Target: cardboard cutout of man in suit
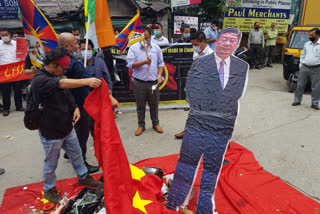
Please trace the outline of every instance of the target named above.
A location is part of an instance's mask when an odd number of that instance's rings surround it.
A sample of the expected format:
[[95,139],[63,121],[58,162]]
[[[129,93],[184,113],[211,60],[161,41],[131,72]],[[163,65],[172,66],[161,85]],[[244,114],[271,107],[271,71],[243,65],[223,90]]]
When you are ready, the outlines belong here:
[[215,52],[207,56],[197,59],[193,64],[189,73],[186,88],[187,95],[190,105],[190,110],[185,129],[185,134],[182,143],[179,160],[177,164],[173,182],[168,197],[168,201],[167,208],[177,210],[181,207],[184,208],[188,203],[199,165],[203,157],[203,168],[197,205],[196,214],[210,214],[215,213],[214,194],[228,144],[231,138],[236,120],[239,110],[239,101],[246,89],[247,77],[249,66],[246,62],[232,55],[240,43],[242,34],[237,28],[224,28],[217,37]]

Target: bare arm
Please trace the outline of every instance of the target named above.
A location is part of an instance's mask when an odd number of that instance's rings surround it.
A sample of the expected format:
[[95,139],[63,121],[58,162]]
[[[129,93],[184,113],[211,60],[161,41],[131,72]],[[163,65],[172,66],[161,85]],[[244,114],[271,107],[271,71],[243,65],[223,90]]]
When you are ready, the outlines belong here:
[[61,79],[59,82],[59,83],[58,87],[63,89],[72,88],[77,88],[85,86],[88,86],[94,88],[98,88],[101,84],[101,80],[100,80],[96,78],[87,78],[83,79]]
[[38,69],[34,66],[32,66],[31,69],[25,69],[24,72],[25,75],[30,75],[34,74],[37,70]]

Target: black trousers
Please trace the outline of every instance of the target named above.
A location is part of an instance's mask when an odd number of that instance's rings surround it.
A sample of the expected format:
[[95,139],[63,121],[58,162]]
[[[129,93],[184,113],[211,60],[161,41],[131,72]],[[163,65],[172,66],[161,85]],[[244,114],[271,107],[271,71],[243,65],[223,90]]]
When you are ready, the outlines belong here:
[[1,84],[2,88],[3,110],[10,110],[11,100],[11,89],[13,86],[14,92],[14,98],[16,109],[21,108],[22,106],[22,96],[21,81],[16,81],[18,82],[13,82],[5,83]]
[[150,115],[152,122],[153,126],[159,125],[158,112],[158,104],[160,95],[159,94],[159,87],[157,87],[157,89],[152,92],[152,86],[158,83],[156,82],[158,81],[146,82],[134,79],[133,81],[134,93],[136,99],[138,122],[139,127],[145,127],[145,119],[146,103],[147,101],[150,108]]
[[79,141],[80,146],[82,151],[83,159],[86,160],[87,145],[87,141],[89,136],[89,116],[85,109],[81,107],[80,110],[81,117],[79,121],[76,123],[74,127]]
[[265,65],[271,65],[272,63],[272,62],[274,55],[275,50],[275,46],[266,46],[265,49]]
[[250,67],[259,66],[260,66],[260,56],[262,48],[262,45],[260,44],[250,44]]

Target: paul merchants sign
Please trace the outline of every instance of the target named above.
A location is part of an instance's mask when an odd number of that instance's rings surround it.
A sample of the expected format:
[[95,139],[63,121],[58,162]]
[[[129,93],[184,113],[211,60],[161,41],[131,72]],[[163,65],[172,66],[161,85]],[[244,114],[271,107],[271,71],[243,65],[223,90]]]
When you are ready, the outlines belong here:
[[224,27],[237,27],[240,31],[245,32],[250,32],[253,28],[255,22],[260,22],[260,27],[265,33],[269,29],[271,24],[274,22],[279,33],[283,33],[287,32],[288,28],[288,24],[290,16],[291,0],[240,0],[242,7],[236,8],[228,7],[232,0],[226,0],[226,4],[229,10],[225,13],[224,20]]

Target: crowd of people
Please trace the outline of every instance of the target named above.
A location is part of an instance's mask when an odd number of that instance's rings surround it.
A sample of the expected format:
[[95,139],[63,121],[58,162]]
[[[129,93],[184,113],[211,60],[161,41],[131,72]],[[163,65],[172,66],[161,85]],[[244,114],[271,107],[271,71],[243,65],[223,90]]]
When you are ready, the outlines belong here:
[[[119,102],[112,96],[114,68],[111,52],[107,48],[97,54],[92,40],[88,40],[88,47],[86,52],[86,40],[82,39],[79,29],[75,29],[70,33],[59,33],[57,42],[59,46],[46,54],[42,68],[37,68],[31,64],[29,54],[25,60],[25,75],[34,75],[31,84],[31,89],[38,97],[45,109],[40,122],[39,134],[45,153],[43,172],[43,177],[45,196],[48,200],[56,203],[60,198],[55,188],[56,178],[55,172],[61,148],[65,150],[64,158],[69,159],[78,177],[79,185],[97,186],[98,182],[88,174],[99,171],[99,167],[91,165],[86,161],[87,143],[90,133],[94,135],[94,121],[83,108],[84,102],[91,90],[100,86],[101,82],[100,78],[105,80],[109,88],[108,93],[114,108],[119,108]],[[162,75],[164,68],[163,54],[159,45],[169,45],[168,39],[163,34],[163,26],[159,23],[147,25],[144,29],[144,40],[133,44],[129,49],[127,56],[127,67],[132,69],[134,95],[136,100],[138,125],[135,135],[139,136],[145,131],[145,122],[146,102],[150,107],[150,112],[153,129],[160,134],[164,132],[160,125],[158,114],[159,92],[159,85],[163,80]],[[230,78],[230,56],[240,44],[241,38],[241,32],[228,31],[224,29],[219,33],[217,21],[213,20],[208,28],[203,31],[197,31],[186,24],[181,25],[181,36],[174,43],[191,43],[194,50],[193,61],[203,59],[214,52],[217,47],[226,49],[229,55],[225,56],[223,52],[214,60],[221,83],[222,88],[225,88]],[[248,41],[248,47],[250,54],[250,68],[260,69],[264,66],[272,67],[273,60],[278,33],[275,23],[271,25],[266,38],[257,21],[249,34]],[[318,75],[314,75],[314,71],[319,69],[318,65],[314,58],[314,48],[318,49],[320,29],[315,29],[310,34],[310,42],[306,45],[300,66],[307,71],[299,77],[298,88],[293,105],[300,105],[306,80],[308,78],[313,79],[312,107],[318,110],[319,92]],[[8,116],[10,112],[11,91],[13,87],[16,111],[24,111],[22,100],[22,88],[31,81],[19,81],[1,84],[3,104],[0,106],[4,116]],[[0,65],[8,64],[19,61],[16,57],[16,44],[13,38],[13,34],[7,29],[0,29]],[[264,61],[258,57],[263,48],[266,52]],[[175,135],[180,140],[184,135],[184,131]],[[84,66],[85,57],[87,57],[87,66]],[[0,169],[0,174],[4,174],[4,169]]]

